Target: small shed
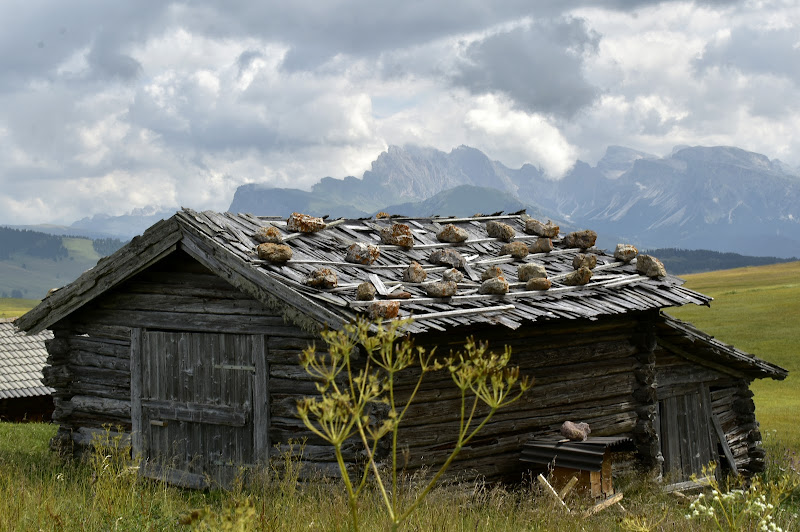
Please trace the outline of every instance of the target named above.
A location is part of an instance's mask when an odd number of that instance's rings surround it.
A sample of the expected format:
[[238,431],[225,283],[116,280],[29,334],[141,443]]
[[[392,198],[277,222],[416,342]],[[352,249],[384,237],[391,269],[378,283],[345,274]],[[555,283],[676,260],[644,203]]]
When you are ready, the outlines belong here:
[[53,411],[53,404],[51,396],[52,389],[44,385],[42,370],[46,363],[47,355],[45,343],[53,334],[47,329],[35,335],[27,336],[15,327],[11,318],[0,318],[0,421],[40,421],[49,420]]
[[[54,389],[57,446],[81,452],[105,425],[119,426],[143,460],[142,470],[186,485],[203,486],[211,479],[224,483],[242,467],[261,463],[288,441],[305,438],[304,463],[322,470],[336,470],[332,449],[309,433],[296,415],[296,400],[316,393],[315,384],[299,364],[298,355],[325,327],[338,328],[361,314],[383,312],[416,319],[406,328],[417,344],[446,353],[472,335],[500,351],[507,344],[513,349],[513,363],[537,381],[521,400],[498,413],[463,453],[452,470],[493,479],[518,478],[524,469],[520,457],[526,441],[554,436],[564,420],[589,422],[593,436],[631,439],[639,465],[675,481],[685,480],[713,458],[742,473],[762,470],[764,456],[749,385],[756,378],[785,379],[787,371],[721,343],[660,311],[666,307],[710,303],[710,298],[682,287],[683,281],[660,270],[655,262],[624,247],[613,257],[594,247],[592,232],[558,234],[558,228],[532,220],[525,213],[464,218],[377,218],[329,222],[300,216],[287,219],[184,210],[154,226],[19,319],[17,325],[32,334],[52,329],[45,383]],[[424,383],[406,417],[403,439],[407,470],[440,464],[449,452],[458,424],[458,396],[450,392],[449,375],[432,374]],[[375,300],[359,300],[358,289],[365,282],[375,290]],[[271,249],[255,250],[265,240],[281,241]],[[358,448],[346,449],[349,461],[358,462]],[[525,277],[547,275],[533,284]]]

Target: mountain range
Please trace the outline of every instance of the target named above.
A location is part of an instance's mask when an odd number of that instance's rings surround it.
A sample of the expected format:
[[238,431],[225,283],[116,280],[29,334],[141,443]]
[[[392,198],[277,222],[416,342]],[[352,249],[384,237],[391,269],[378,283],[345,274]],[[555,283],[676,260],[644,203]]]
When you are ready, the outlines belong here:
[[[646,247],[672,247],[785,257],[800,256],[800,172],[777,160],[735,147],[677,147],[668,155],[663,157],[618,146],[609,147],[595,167],[579,160],[562,179],[549,179],[540,169],[528,164],[514,170],[474,149],[463,145],[447,153],[428,147],[391,147],[380,155],[361,179],[351,176],[343,179],[323,178],[308,191],[252,184],[239,187],[228,210],[258,214],[288,215],[292,210],[336,217],[368,216],[380,210],[405,215],[450,214],[464,216],[482,210],[515,210],[519,205],[526,207],[531,215],[556,220],[570,227],[592,228],[600,234]],[[603,246],[614,244],[601,240]]]
[[[732,147],[677,146],[666,157],[612,145],[594,166],[579,160],[562,179],[553,179],[531,164],[512,169],[471,147],[460,146],[447,153],[430,147],[392,146],[379,155],[362,177],[323,178],[308,191],[255,184],[239,186],[228,210],[255,214],[288,216],[292,211],[335,217],[363,217],[381,211],[412,216],[444,215],[467,216],[477,213],[512,212],[525,208],[533,216],[556,221],[566,228],[591,228],[599,233],[601,247],[612,247],[619,240],[645,247],[697,249],[783,257],[800,256],[800,171],[763,155]],[[131,237],[172,211],[153,208],[119,217],[98,215],[75,222],[66,233]]]

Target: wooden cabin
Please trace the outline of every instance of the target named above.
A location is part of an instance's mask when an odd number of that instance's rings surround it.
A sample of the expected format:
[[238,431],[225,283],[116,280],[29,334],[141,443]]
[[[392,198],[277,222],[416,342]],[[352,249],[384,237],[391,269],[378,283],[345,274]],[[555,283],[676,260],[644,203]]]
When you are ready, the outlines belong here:
[[27,336],[16,328],[10,318],[0,318],[0,421],[38,421],[49,420],[53,411],[52,390],[43,384],[42,368],[46,365],[47,353],[44,342],[52,337],[52,333],[47,330],[31,336]]
[[[307,438],[303,456],[307,466],[324,470],[335,469],[333,450],[308,432],[296,415],[296,400],[317,390],[298,362],[298,353],[314,341],[321,350],[320,330],[338,327],[369,311],[374,302],[356,298],[358,284],[370,282],[376,290],[376,301],[399,302],[399,317],[415,317],[407,329],[417,344],[446,353],[472,335],[498,350],[511,345],[514,364],[537,381],[521,400],[497,414],[451,469],[492,479],[518,478],[525,468],[519,457],[525,442],[555,436],[564,420],[588,422],[593,436],[628,438],[636,451],[637,464],[674,481],[685,480],[712,459],[745,474],[763,469],[764,454],[748,383],[757,378],[785,379],[787,371],[737,350],[661,313],[662,308],[687,304],[708,305],[710,298],[682,287],[683,280],[669,275],[649,277],[636,271],[643,258],[620,260],[566,234],[547,239],[533,234],[526,214],[456,218],[336,220],[313,232],[291,232],[285,219],[184,210],[158,223],[66,287],[54,292],[16,323],[30,334],[53,330],[44,382],[54,389],[54,420],[60,427],[53,445],[81,453],[104,426],[120,427],[142,459],[143,470],[186,485],[203,486],[210,479],[224,483],[242,467],[262,463],[289,441]],[[439,464],[451,449],[458,422],[458,397],[447,373],[428,376],[401,432],[407,470]],[[431,297],[426,284],[403,279],[411,261],[419,262],[429,281],[438,281],[453,264],[432,263],[434,251],[458,251],[456,265],[463,277],[450,297]],[[255,250],[266,227],[293,251],[290,261],[275,263],[259,257]],[[552,287],[533,291],[517,278],[520,264],[543,264]],[[483,271],[497,265],[510,286],[505,294],[481,294]],[[568,285],[578,253],[597,255],[591,278],[584,284]],[[337,275],[336,287],[310,287],[309,276],[323,266]],[[449,223],[466,232],[465,242],[441,242],[436,236]],[[348,248],[355,243],[370,244],[371,257],[347,261]],[[509,255],[505,240],[525,243],[525,252]],[[385,241],[400,225],[409,241]],[[354,462],[359,458],[355,444],[346,455]]]

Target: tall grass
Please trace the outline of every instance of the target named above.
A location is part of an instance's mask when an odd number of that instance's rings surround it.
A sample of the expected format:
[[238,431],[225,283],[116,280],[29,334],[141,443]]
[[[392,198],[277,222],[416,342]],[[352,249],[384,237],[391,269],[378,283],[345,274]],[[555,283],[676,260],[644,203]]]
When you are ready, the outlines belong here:
[[[277,456],[269,466],[248,474],[228,491],[196,491],[184,490],[142,478],[130,469],[131,460],[124,443],[113,438],[99,439],[96,452],[86,461],[64,461],[48,449],[48,441],[55,431],[53,425],[0,423],[0,530],[98,530],[314,530],[349,530],[348,500],[340,480],[329,479],[300,480],[300,466],[291,452]],[[428,531],[609,530],[714,530],[710,524],[685,520],[690,500],[660,493],[659,488],[642,477],[632,476],[616,480],[616,488],[624,493],[623,509],[616,505],[593,517],[583,518],[580,513],[595,503],[584,495],[572,492],[566,500],[573,513],[568,514],[529,481],[516,486],[491,486],[477,482],[453,483],[435,489],[404,525],[404,530]],[[378,490],[368,488],[360,501],[363,529],[386,530],[390,525],[381,506]],[[788,472],[796,475],[798,463],[788,459],[777,441],[770,440],[770,455],[781,459],[771,459],[763,481],[769,482]],[[775,519],[784,530],[798,529],[798,500],[790,500]],[[424,484],[420,478],[410,478],[400,485],[400,497],[411,500]]]

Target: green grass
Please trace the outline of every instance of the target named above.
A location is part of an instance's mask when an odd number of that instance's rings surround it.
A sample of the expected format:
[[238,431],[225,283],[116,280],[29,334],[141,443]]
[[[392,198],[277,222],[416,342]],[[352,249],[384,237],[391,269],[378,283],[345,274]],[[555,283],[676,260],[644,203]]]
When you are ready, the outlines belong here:
[[755,394],[756,414],[764,433],[773,431],[777,438],[793,449],[800,450],[800,430],[797,423],[800,406],[800,320],[800,261],[782,264],[720,271],[685,276],[687,287],[714,297],[711,308],[689,306],[669,310],[670,314],[692,323],[720,340],[789,370],[789,376],[785,381],[759,380],[753,383],[752,388]]
[[36,306],[40,300],[30,299],[0,298],[0,318],[11,318],[20,316]]
[[[193,527],[206,530],[349,530],[347,501],[340,482],[327,478],[297,483],[298,463],[278,457],[272,468],[254,474],[249,485],[239,485],[228,491],[198,491],[184,490],[138,477],[123,449],[106,444],[87,461],[64,461],[48,449],[48,439],[56,432],[53,425],[0,423],[0,530],[132,530],[187,530]],[[589,518],[582,518],[579,514],[594,502],[575,493],[567,496],[567,503],[574,513],[567,514],[534,483],[508,487],[469,483],[446,486],[436,489],[404,526],[403,530],[472,531],[564,530],[686,530],[712,530],[708,523],[689,522],[683,519],[690,502],[660,492],[656,486],[635,476],[616,480],[616,487],[624,493],[625,513],[617,506]],[[360,508],[362,531],[386,530],[388,524],[374,492],[368,492]],[[778,522],[787,531],[797,526],[796,506],[789,506]],[[401,498],[416,489],[413,479],[401,489]],[[658,527],[641,527],[657,523]]]
[[10,296],[14,290],[19,290],[24,298],[43,298],[49,289],[61,287],[71,282],[84,272],[95,265],[100,257],[94,249],[91,240],[83,238],[63,237],[63,244],[68,251],[68,256],[57,260],[33,257],[22,253],[15,253],[8,258],[0,261],[0,294],[4,293]]

